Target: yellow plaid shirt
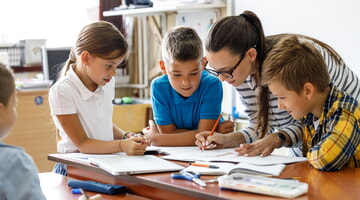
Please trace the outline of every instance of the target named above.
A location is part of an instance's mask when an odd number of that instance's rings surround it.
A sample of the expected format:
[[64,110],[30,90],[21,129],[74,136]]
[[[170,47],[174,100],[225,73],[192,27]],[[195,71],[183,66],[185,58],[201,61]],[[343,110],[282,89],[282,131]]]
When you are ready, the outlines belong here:
[[338,90],[335,86],[331,84],[331,91],[325,103],[323,112],[319,120],[319,124],[316,130],[314,124],[314,115],[311,113],[304,117],[303,122],[303,129],[304,133],[303,140],[303,154],[306,155],[311,165],[316,168],[323,171],[336,171],[341,169],[345,166],[356,168],[360,168],[360,108],[356,99],[345,93]]

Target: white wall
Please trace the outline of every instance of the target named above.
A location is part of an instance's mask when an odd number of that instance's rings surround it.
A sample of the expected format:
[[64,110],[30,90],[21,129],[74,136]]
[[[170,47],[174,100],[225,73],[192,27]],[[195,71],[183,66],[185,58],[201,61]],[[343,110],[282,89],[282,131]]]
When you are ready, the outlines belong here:
[[69,46],[73,45],[80,30],[85,24],[98,19],[96,7],[98,4],[97,0],[63,0],[59,1],[49,0],[0,0],[0,43],[16,43],[20,40],[27,39],[47,39],[46,46]]
[[348,66],[360,76],[360,1],[353,0],[280,0],[233,0],[235,13],[236,16],[245,10],[250,10],[256,13],[262,22],[265,35],[270,35],[280,33],[298,33],[310,36],[320,40],[332,46],[344,59]]

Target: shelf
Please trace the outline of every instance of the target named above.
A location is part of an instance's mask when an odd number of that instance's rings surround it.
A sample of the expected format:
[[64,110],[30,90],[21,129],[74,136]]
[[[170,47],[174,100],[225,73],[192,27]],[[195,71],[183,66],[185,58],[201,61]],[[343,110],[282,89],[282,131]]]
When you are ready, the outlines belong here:
[[147,85],[143,84],[129,84],[119,83],[115,83],[115,87],[118,88],[141,88],[139,89],[147,88]]
[[223,3],[209,3],[207,4],[197,4],[181,5],[154,7],[153,7],[144,8],[124,9],[104,11],[103,14],[104,17],[115,16],[123,15],[132,16],[148,16],[155,15],[166,12],[193,12],[194,10],[199,11],[199,9],[223,8],[225,8],[227,4]]
[[[139,97],[144,98],[149,98],[149,82],[152,77],[148,77],[152,68],[151,64],[155,63],[154,58],[150,56],[149,51],[150,45],[150,34],[157,35],[160,41],[168,29],[169,24],[167,22],[168,13],[174,13],[178,14],[185,13],[194,13],[204,11],[216,11],[216,18],[220,18],[221,9],[222,10],[227,7],[228,0],[220,2],[213,3],[185,4],[177,5],[173,3],[168,5],[154,5],[154,7],[138,8],[124,8],[116,7],[113,9],[103,12],[103,17],[123,16],[127,16],[130,18],[137,18],[136,29],[137,32],[134,44],[137,48],[137,62],[135,67],[137,68],[137,75],[138,84],[115,83],[117,88],[139,88]],[[153,16],[159,16],[159,22],[154,24]]]
[[20,66],[21,67],[11,67],[14,72],[14,73],[29,72],[42,72],[42,66],[28,66],[24,67]]

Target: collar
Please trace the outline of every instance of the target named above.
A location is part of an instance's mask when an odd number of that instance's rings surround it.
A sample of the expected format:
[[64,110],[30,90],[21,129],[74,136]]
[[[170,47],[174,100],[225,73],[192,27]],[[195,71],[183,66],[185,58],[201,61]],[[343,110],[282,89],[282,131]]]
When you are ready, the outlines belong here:
[[186,97],[188,98],[182,96],[172,88],[171,88],[174,98],[174,100],[175,104],[179,104],[185,102],[198,102],[199,98],[199,92],[200,84],[199,86],[190,97]]
[[[335,101],[336,101],[339,94],[339,90],[332,83],[328,86],[330,86],[330,91],[325,101],[324,108],[319,119],[319,123],[320,125],[323,124],[324,119],[328,114],[329,111],[333,105]],[[304,122],[306,126],[312,125],[315,118],[315,117],[311,112],[304,117]]]
[[256,90],[258,86],[255,79],[255,76],[251,74],[251,75],[248,76],[243,83],[236,87],[234,88],[240,88],[245,87],[241,85],[246,84],[247,84],[249,88],[253,91],[255,91]]
[[67,75],[69,79],[75,86],[79,91],[81,96],[85,101],[93,97],[94,96],[98,96],[102,93],[103,89],[102,87],[98,87],[94,92],[91,91],[87,88],[85,86],[78,76],[75,72],[73,68],[75,67],[75,64],[71,64],[73,65],[70,65],[69,69],[66,75]]

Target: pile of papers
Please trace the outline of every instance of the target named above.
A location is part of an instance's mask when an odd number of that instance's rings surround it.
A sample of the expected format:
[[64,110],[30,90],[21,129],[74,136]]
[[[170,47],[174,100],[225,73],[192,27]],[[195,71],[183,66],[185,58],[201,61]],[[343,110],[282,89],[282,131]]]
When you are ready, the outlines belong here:
[[19,91],[36,90],[49,89],[51,86],[53,82],[52,80],[31,79],[20,78],[22,79],[16,79],[16,89]]

